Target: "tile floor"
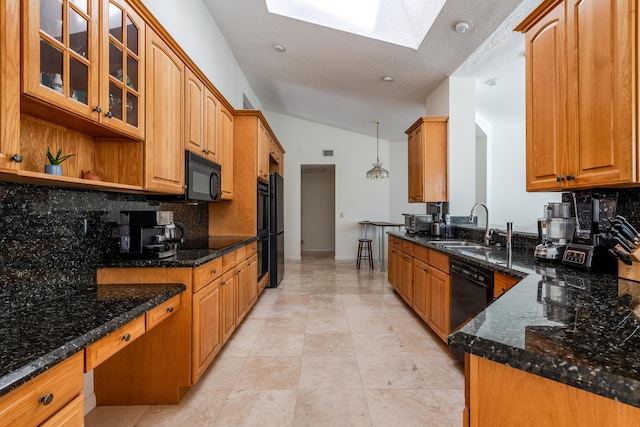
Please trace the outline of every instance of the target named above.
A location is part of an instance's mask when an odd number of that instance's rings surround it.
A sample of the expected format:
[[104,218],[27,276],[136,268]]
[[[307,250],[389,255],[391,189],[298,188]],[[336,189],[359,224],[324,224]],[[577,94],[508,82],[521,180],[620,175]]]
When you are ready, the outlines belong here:
[[287,262],[285,276],[279,288],[265,290],[258,302],[196,386],[191,389],[178,406],[97,407],[86,416],[86,427],[144,426],[397,426],[461,426],[464,397],[464,379],[462,367],[448,352],[445,345],[434,335],[390,287],[384,273],[368,269],[356,270],[354,262],[334,261],[332,256],[304,255],[301,262]]

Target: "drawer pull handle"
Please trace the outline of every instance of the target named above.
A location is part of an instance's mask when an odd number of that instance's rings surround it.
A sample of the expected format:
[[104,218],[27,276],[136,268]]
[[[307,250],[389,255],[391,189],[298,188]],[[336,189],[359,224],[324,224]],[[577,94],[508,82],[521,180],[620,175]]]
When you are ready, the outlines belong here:
[[217,269],[212,269],[211,272],[211,274],[215,274],[217,271]]
[[46,406],[47,405],[51,404],[54,398],[54,395],[51,393],[47,393],[47,394],[41,397],[40,396],[39,402]]
[[121,339],[126,342],[128,342],[129,341],[131,337],[130,333],[125,334],[127,335],[122,336],[122,338]]
[[167,312],[172,313],[174,309],[172,305],[171,307],[167,308]]

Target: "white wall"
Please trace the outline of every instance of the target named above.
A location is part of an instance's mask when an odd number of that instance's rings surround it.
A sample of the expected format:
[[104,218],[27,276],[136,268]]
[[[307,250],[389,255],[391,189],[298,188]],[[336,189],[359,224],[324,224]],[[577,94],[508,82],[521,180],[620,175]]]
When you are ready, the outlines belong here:
[[237,109],[243,109],[243,92],[256,109],[262,109],[262,104],[249,85],[228,44],[205,5],[202,1],[148,0],[142,0],[145,5],[165,28],[228,101]]
[[[364,229],[357,222],[364,220],[389,221],[389,200],[390,180],[368,180],[365,175],[376,159],[376,138],[371,137],[265,110],[264,114],[286,152],[285,157],[284,187],[285,196],[285,259],[300,259],[301,221],[301,164],[335,164],[335,180],[336,184],[335,199],[335,259],[355,259],[357,252],[357,243]],[[389,142],[380,139],[380,158],[384,168],[389,169]],[[322,157],[323,149],[333,149],[334,157]],[[374,243],[374,255],[377,256],[377,245]],[[390,170],[391,176],[395,172]]]
[[[408,145],[407,140],[390,142],[390,167],[388,168],[390,172],[390,206],[389,221],[403,223],[404,221],[403,213],[413,213],[422,214],[426,213],[426,203],[408,203]],[[413,123],[408,121],[407,128]]]
[[335,172],[332,166],[324,170],[313,169],[309,171],[304,171],[304,166],[301,175],[301,251],[320,252],[333,252],[335,248]]

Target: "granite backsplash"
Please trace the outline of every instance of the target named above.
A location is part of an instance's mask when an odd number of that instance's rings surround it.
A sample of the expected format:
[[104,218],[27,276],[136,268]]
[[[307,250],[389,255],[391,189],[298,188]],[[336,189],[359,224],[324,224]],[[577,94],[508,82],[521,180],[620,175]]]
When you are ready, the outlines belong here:
[[[4,313],[33,305],[49,299],[71,294],[88,287],[95,287],[96,275],[96,264],[100,261],[118,256],[119,229],[118,225],[120,210],[174,210],[174,220],[184,223],[188,232],[183,248],[190,248],[206,239],[208,232],[208,204],[190,205],[183,203],[160,203],[146,200],[145,195],[71,189],[23,184],[0,182],[0,309]],[[88,224],[88,233],[83,234],[85,219]]]

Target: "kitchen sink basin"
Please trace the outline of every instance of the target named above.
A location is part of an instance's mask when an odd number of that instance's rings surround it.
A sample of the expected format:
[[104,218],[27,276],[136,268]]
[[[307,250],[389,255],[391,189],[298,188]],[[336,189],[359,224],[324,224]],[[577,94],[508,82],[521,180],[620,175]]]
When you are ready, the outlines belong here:
[[453,240],[449,241],[432,241],[433,244],[447,248],[453,249],[457,248],[462,249],[484,249],[488,248],[488,247],[479,243],[461,240]]

